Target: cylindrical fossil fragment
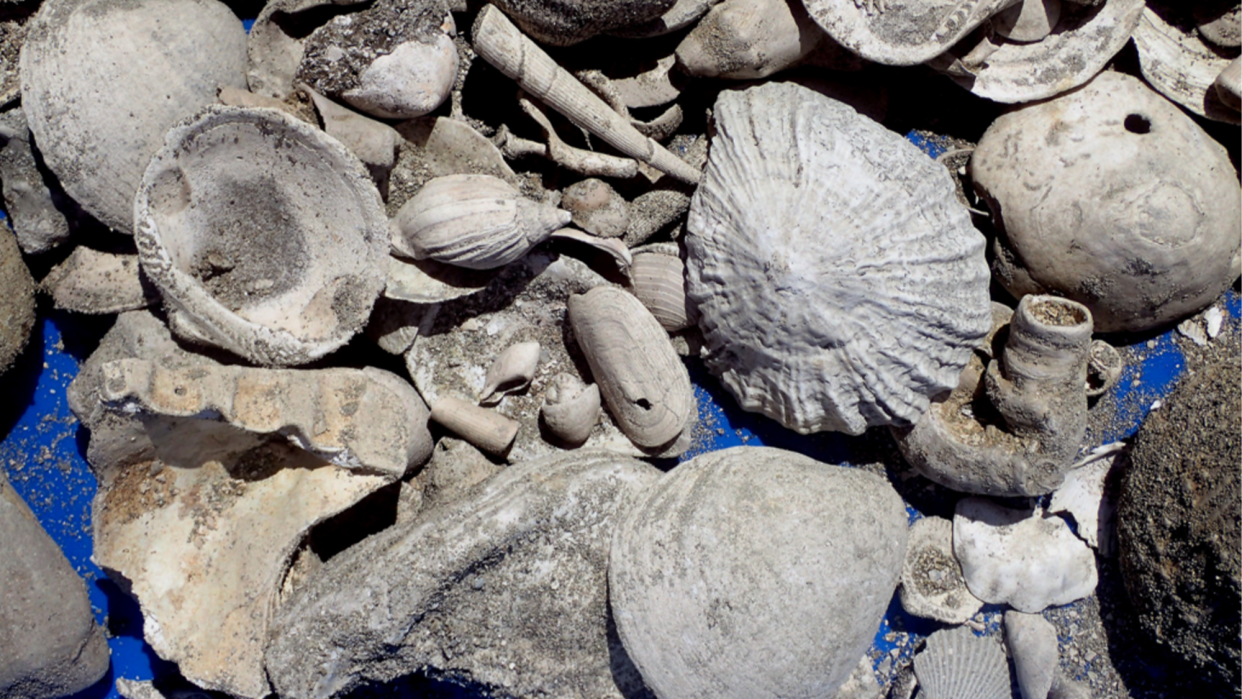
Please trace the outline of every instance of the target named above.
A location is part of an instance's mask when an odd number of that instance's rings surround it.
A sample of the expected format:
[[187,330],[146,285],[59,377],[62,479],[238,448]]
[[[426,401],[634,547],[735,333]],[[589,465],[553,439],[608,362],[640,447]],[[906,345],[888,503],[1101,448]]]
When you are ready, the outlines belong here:
[[431,419],[447,428],[473,445],[493,455],[503,455],[511,445],[518,431],[519,423],[491,410],[479,407],[458,398],[447,396],[436,402],[431,411]]

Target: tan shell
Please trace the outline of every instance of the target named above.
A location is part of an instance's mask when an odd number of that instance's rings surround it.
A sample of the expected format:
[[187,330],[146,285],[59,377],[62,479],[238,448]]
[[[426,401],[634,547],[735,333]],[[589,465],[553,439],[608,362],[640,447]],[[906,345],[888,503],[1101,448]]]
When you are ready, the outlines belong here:
[[609,409],[623,432],[639,447],[653,449],[670,443],[683,434],[695,413],[696,405],[687,370],[678,357],[666,333],[649,311],[632,295],[616,287],[600,286],[581,295],[571,296],[568,303],[568,317],[574,333]]
[[392,247],[399,252],[415,259],[430,259],[472,269],[489,269],[502,266],[520,258],[532,247],[545,240],[570,221],[572,215],[553,206],[524,198],[513,186],[498,178],[487,175],[452,175],[431,180],[397,213],[392,232]]
[[44,3],[31,26],[22,54],[22,105],[43,157],[64,188],[87,211],[116,231],[130,233],[134,225],[133,200],[150,158],[159,150],[170,127],[215,101],[219,86],[245,87],[245,34],[239,20],[226,5],[215,0],[163,0],[159,2],[131,2],[123,0],[50,0]]
[[319,358],[343,345],[366,324],[373,303],[384,286],[387,223],[379,196],[361,163],[336,140],[285,113],[276,110],[215,107],[169,131],[165,146],[151,161],[134,204],[138,246],[143,270],[162,292],[177,334],[230,350],[254,362],[272,365],[300,364]]
[[385,297],[420,304],[429,304],[450,300],[475,293],[487,287],[494,274],[488,270],[472,270],[431,260],[409,260],[390,255],[387,261],[388,272],[387,285],[383,293]]
[[600,418],[601,398],[598,386],[594,384],[586,385],[575,374],[561,373],[554,377],[545,394],[544,402],[541,408],[541,415],[548,428],[557,438],[570,445],[581,445],[587,440]]
[[502,456],[507,453],[517,434],[519,427],[519,423],[489,409],[476,406],[457,397],[447,396],[438,400],[433,406],[431,412],[431,419],[449,429],[466,441],[482,450],[497,456]]
[[140,277],[138,255],[109,254],[79,245],[67,259],[52,269],[40,283],[40,289],[51,296],[56,308],[91,314],[108,314],[147,307],[159,299],[155,289]]
[[713,7],[676,48],[677,62],[682,71],[692,76],[737,79],[763,78],[800,63],[826,42],[835,44],[807,14],[800,0],[725,0]]
[[631,281],[629,287],[631,291],[650,311],[663,328],[670,333],[680,331],[691,325],[690,314],[687,303],[685,287],[685,265],[677,255],[657,250],[634,253],[630,271]]
[[1184,27],[1174,24],[1180,19],[1173,10],[1156,10],[1149,7],[1144,10],[1133,36],[1138,52],[1142,75],[1155,89],[1171,100],[1197,114],[1214,120],[1237,124],[1242,120],[1237,110],[1223,103],[1215,87],[1217,79],[1236,57],[1236,50],[1226,52],[1206,44],[1191,24]]
[[1009,673],[1004,651],[993,639],[976,636],[969,627],[961,626],[935,632],[929,636],[924,650],[915,657],[914,666],[920,688],[919,696],[928,699],[1011,699]]
[[479,399],[481,404],[497,399],[506,392],[520,390],[530,384],[540,361],[541,348],[539,343],[535,341],[517,343],[506,348],[494,361],[488,371],[483,389]]

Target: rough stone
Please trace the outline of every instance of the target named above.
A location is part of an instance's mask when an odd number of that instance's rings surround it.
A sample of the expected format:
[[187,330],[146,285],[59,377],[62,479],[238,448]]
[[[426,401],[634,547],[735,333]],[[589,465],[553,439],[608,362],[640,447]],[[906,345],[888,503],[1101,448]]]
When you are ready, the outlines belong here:
[[23,259],[14,236],[7,228],[0,226],[0,375],[8,369],[26,345],[35,321],[34,281]]
[[34,144],[22,109],[18,107],[0,115],[0,180],[3,186],[4,208],[23,251],[29,254],[41,253],[54,248],[69,238],[73,225],[72,217],[80,214],[77,205],[66,195],[53,174],[41,165],[42,158]]

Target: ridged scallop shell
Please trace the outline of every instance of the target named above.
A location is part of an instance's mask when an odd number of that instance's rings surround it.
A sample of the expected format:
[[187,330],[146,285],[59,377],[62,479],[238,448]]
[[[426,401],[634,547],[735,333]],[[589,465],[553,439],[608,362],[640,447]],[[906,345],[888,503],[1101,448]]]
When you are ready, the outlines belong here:
[[379,195],[362,164],[335,139],[283,112],[269,109],[214,107],[169,131],[164,148],[152,159],[134,202],[137,246],[143,271],[162,292],[174,330],[192,340],[223,347],[255,363],[274,365],[304,364],[344,345],[366,322],[386,279],[387,222]]
[[[1144,10],[1133,36],[1138,52],[1142,76],[1161,94],[1197,114],[1211,119],[1237,124],[1240,119],[1239,112],[1223,103],[1215,86],[1217,78],[1236,56],[1237,50],[1227,51],[1215,49],[1204,42],[1190,22],[1189,11],[1185,11],[1185,17],[1179,17],[1177,10],[1161,8],[1159,12],[1149,7]],[[1174,25],[1179,20],[1186,20],[1184,27]]]
[[1011,699],[1009,670],[1004,652],[998,644],[987,638],[976,636],[969,627],[960,626],[934,633],[928,637],[924,651],[915,657],[914,665],[920,688],[919,696],[928,699]]
[[663,328],[669,332],[677,332],[691,325],[688,311],[685,287],[685,265],[677,255],[657,250],[634,253],[630,274],[630,290],[652,313]]
[[871,425],[912,423],[928,408],[929,398],[953,389],[975,346],[989,331],[991,316],[983,236],[972,227],[965,207],[957,201],[948,172],[902,138],[843,104],[794,84],[770,83],[742,91],[722,93],[715,106],[716,128],[704,181],[694,195],[688,221],[687,292],[698,311],[708,347],[707,364],[746,410],[761,412],[802,433],[830,430],[859,434]]
[[238,19],[225,4],[212,0],[162,0],[158,2],[131,2],[119,0],[50,0],[44,3],[30,28],[21,59],[22,104],[43,157],[64,188],[88,212],[117,231],[130,233],[134,224],[133,199],[149,160],[160,148],[168,128],[215,101],[220,86],[246,87],[246,36]]

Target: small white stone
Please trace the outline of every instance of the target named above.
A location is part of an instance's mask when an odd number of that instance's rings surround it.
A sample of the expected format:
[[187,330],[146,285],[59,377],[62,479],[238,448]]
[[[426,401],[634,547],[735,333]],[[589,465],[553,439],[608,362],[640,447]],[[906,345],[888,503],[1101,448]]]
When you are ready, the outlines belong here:
[[1061,487],[1054,492],[1048,511],[1058,513],[1067,512],[1073,516],[1077,525],[1077,535],[1103,555],[1110,556],[1114,554],[1115,505],[1111,496],[1105,492],[1105,481],[1124,445],[1118,441],[1095,449],[1073,466]]
[[1184,321],[1177,326],[1178,333],[1183,335],[1199,346],[1206,346],[1208,340],[1203,328],[1195,317]]
[[1207,328],[1207,334],[1209,338],[1214,339],[1219,335],[1223,325],[1224,316],[1220,308],[1215,305],[1207,310],[1204,316]]

